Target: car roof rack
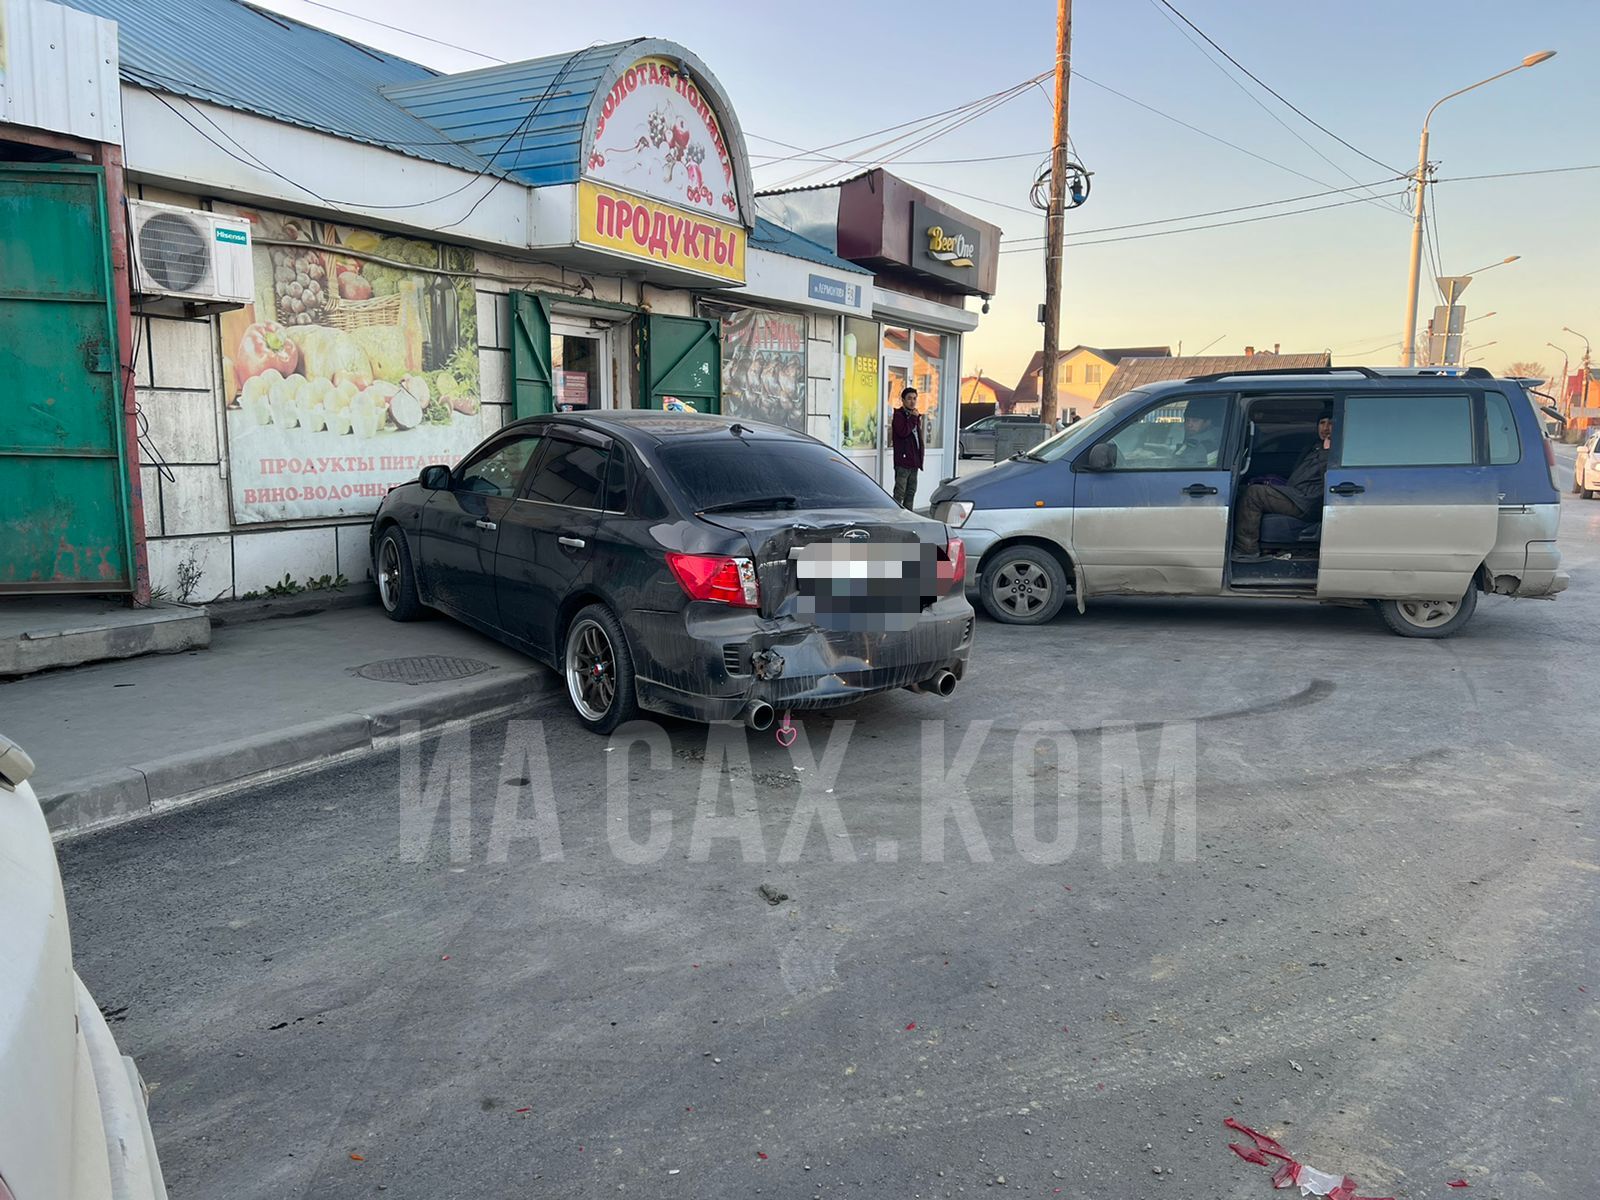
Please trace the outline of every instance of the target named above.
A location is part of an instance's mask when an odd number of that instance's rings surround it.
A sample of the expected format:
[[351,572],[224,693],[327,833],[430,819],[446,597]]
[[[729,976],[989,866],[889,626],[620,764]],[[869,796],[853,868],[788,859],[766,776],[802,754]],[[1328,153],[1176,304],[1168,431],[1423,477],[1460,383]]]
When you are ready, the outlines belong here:
[[1277,368],[1258,371],[1234,371],[1191,377],[1186,382],[1214,382],[1228,379],[1247,378],[1267,378],[1287,376],[1305,377],[1353,374],[1376,380],[1395,378],[1494,378],[1493,373],[1482,367],[1416,367],[1374,368],[1356,365],[1345,366]]
[[1359,374],[1369,378],[1383,378],[1380,374],[1372,368],[1360,366],[1292,367],[1276,368],[1259,371],[1231,371],[1192,377],[1189,382],[1210,382],[1243,377],[1308,376],[1323,376],[1333,374]]

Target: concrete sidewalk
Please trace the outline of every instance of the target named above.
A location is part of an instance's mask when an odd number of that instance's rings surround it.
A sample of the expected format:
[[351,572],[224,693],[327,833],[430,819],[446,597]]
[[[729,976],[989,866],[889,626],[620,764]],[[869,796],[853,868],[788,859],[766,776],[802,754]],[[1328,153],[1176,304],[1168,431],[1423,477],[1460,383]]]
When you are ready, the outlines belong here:
[[372,750],[412,729],[496,713],[543,698],[558,687],[554,672],[444,617],[404,625],[391,622],[374,606],[225,626],[214,631],[210,649],[67,669],[0,684],[0,730],[24,748],[38,764],[33,786],[57,835],[113,824],[213,793]]

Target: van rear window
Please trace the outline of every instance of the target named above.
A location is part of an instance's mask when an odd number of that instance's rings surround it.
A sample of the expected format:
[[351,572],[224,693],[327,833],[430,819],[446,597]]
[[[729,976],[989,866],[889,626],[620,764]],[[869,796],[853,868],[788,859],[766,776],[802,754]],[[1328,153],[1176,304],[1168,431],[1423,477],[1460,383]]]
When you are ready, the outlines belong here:
[[1492,465],[1517,464],[1521,459],[1520,441],[1510,400],[1503,392],[1488,390],[1485,394],[1485,403],[1489,460]]
[[1475,461],[1471,398],[1465,394],[1409,394],[1392,395],[1372,394],[1346,396],[1340,463],[1347,467],[1470,465]]

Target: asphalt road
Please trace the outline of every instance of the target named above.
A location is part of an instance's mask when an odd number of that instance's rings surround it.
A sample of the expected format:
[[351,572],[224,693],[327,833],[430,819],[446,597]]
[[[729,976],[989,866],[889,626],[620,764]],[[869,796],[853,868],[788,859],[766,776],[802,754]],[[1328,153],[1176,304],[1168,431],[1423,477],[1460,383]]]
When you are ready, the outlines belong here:
[[[1594,1136],[1600,1051],[1600,861],[1593,832],[1598,725],[1593,711],[1600,502],[1570,501],[1562,530],[1573,588],[1555,603],[1486,598],[1464,635],[1439,643],[1396,639],[1367,611],[1244,601],[1105,601],[1038,631],[981,624],[970,679],[950,702],[900,692],[806,724],[810,755],[852,727],[842,763],[793,758],[766,734],[709,743],[706,729],[670,724],[659,761],[577,732],[560,706],[531,711],[509,758],[504,723],[216,802],[61,848],[80,971],[154,1089],[151,1114],[174,1200],[306,1197],[791,1197],[988,1195],[991,1188],[1070,1197],[1266,1197],[1272,1173],[1227,1151],[1226,1116],[1270,1133],[1313,1168],[1355,1175],[1364,1196],[1558,1197],[1587,1195],[1600,1173]],[[1140,724],[1138,780],[1159,778],[1158,740],[1176,786],[1155,794],[1164,837],[1139,841],[1138,810],[1113,767],[1130,760],[1108,721]],[[933,821],[941,803],[962,814],[960,782],[924,781],[922,764],[984,734],[965,781],[973,823]],[[1017,831],[1019,792],[1037,795],[1038,840],[1076,835],[1064,860]],[[795,814],[833,802],[840,820],[816,824],[798,857],[783,850]],[[1040,749],[1022,727],[1043,720],[1070,728],[1063,748]],[[650,811],[671,815],[670,839],[649,859]],[[520,801],[524,827],[494,824],[501,790]],[[430,837],[419,814],[419,779],[441,807]]]

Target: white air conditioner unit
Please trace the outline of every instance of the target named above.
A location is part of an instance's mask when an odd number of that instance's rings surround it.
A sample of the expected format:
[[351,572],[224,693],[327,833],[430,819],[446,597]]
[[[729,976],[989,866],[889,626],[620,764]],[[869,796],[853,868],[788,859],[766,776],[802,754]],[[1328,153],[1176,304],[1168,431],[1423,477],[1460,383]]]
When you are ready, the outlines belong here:
[[133,291],[141,297],[170,298],[186,302],[185,307],[212,311],[251,304],[254,297],[251,224],[243,218],[144,201],[129,200],[134,257]]

